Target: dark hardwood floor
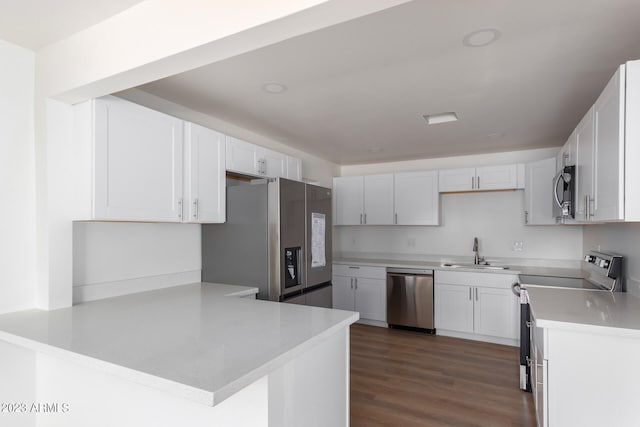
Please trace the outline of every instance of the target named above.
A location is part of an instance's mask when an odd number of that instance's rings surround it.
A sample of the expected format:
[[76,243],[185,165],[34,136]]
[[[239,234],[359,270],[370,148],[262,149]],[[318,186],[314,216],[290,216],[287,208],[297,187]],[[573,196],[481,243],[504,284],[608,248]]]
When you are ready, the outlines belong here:
[[400,427],[425,426],[536,426],[532,395],[519,389],[518,348],[425,334],[416,332],[354,324],[351,328],[351,427],[396,426]]

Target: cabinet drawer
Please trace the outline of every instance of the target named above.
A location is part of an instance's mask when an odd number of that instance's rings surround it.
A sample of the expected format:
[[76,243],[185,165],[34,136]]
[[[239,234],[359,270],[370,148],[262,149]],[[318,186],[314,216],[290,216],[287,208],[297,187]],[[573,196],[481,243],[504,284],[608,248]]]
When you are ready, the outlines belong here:
[[488,287],[508,288],[514,283],[518,281],[518,276],[511,274],[488,273],[478,272],[471,272],[449,271],[438,270],[434,272],[434,279],[436,284],[443,283],[458,285],[468,285]]
[[362,266],[364,265],[350,264],[349,265],[343,264],[333,264],[333,274],[341,276],[349,276],[366,278],[377,279],[386,279],[386,268],[384,267]]

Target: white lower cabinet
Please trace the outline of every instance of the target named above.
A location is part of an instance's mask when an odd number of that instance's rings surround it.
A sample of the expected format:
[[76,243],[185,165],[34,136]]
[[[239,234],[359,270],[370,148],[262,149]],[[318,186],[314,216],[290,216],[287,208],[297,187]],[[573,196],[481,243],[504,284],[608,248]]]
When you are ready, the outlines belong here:
[[435,327],[438,334],[508,344],[517,345],[519,336],[519,303],[518,299],[511,290],[511,285],[517,281],[517,276],[508,274],[441,271],[435,271],[434,276],[435,281],[434,296],[434,309]]
[[434,310],[435,326],[437,331],[440,329],[472,333],[474,329],[473,304],[472,295],[473,287],[465,285],[453,285],[436,282],[434,292],[435,305]]
[[386,323],[386,268],[354,265],[333,264],[333,308],[360,312],[360,320]]
[[[608,327],[599,326],[606,322],[612,322],[609,317],[603,317],[604,321],[596,326],[589,324],[540,320],[535,317],[536,305],[531,305],[531,382],[538,427],[563,427],[570,426],[591,427],[614,426],[639,426],[640,422],[637,406],[637,397],[640,393],[640,366],[636,360],[640,351],[640,337],[636,328]],[[580,319],[583,314],[575,313],[573,318]],[[598,312],[594,309],[593,315],[594,320]]]
[[548,383],[547,379],[548,371],[548,361],[545,356],[545,330],[536,326],[535,320],[532,315],[531,321],[530,334],[531,382],[537,425],[539,427],[548,427]]

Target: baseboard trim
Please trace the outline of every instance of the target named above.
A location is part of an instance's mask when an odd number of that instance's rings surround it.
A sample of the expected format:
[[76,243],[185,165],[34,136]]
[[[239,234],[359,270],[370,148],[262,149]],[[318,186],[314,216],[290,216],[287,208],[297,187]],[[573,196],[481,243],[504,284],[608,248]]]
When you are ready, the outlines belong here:
[[476,334],[466,333],[454,331],[440,329],[436,329],[436,335],[446,336],[451,337],[471,340],[487,342],[511,346],[519,347],[519,340],[488,336]]
[[73,303],[75,304],[112,297],[153,290],[187,284],[201,281],[201,270],[196,270],[192,271],[182,272],[115,281],[98,283],[96,284],[74,285],[73,290]]
[[376,320],[364,319],[360,318],[357,322],[358,323],[367,325],[380,327],[387,328],[388,326],[389,325],[385,322],[377,321]]

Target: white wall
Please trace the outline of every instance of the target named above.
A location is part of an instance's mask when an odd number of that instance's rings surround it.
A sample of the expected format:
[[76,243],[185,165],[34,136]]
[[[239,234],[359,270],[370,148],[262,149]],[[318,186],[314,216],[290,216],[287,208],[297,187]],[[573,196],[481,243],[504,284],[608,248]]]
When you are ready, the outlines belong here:
[[[582,226],[524,226],[524,193],[520,191],[440,194],[441,225],[436,227],[424,226],[348,226],[334,227],[334,253],[405,254],[409,256],[438,256],[451,257],[468,256],[471,260],[473,238],[478,236],[480,255],[489,258],[517,258],[576,261],[582,257]],[[556,156],[558,148],[545,149],[483,155],[466,156],[366,165],[342,166],[342,175],[350,175],[490,165],[527,162]],[[523,241],[524,247],[522,251],[513,251],[513,243],[517,241]]]
[[2,198],[0,213],[0,313],[29,308],[35,305],[36,262],[35,225],[35,188],[34,133],[33,129],[34,115],[34,56],[32,52],[0,40],[0,194]]
[[611,223],[613,224],[592,225],[584,226],[584,251],[600,249],[605,252],[613,252],[624,256],[623,275],[625,279],[627,292],[629,292],[640,297],[640,223]]
[[200,226],[195,224],[126,223],[122,222],[75,222],[73,226],[73,284],[74,302],[79,302],[201,281],[201,239]]

